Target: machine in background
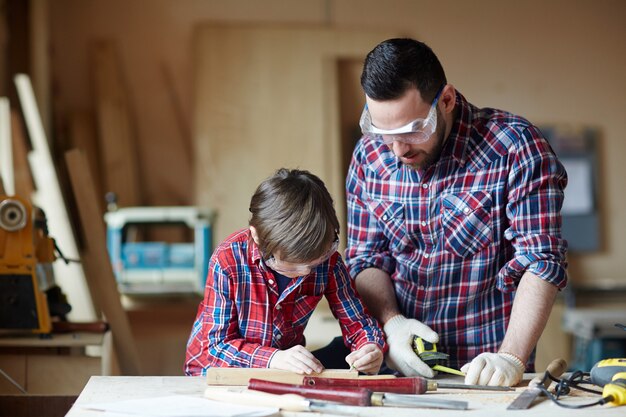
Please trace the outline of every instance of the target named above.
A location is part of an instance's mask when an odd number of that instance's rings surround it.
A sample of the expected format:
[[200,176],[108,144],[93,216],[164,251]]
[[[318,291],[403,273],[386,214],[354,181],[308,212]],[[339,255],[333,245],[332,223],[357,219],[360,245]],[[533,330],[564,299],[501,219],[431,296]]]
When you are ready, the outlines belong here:
[[[211,210],[190,206],[154,207],[132,207],[118,208],[114,206],[104,215],[107,226],[107,247],[120,292],[124,294],[140,295],[145,294],[182,294],[187,293],[202,294],[208,270],[208,263],[211,253],[212,239],[211,226],[214,215]],[[194,234],[189,242],[170,242],[145,240],[132,234],[137,227],[144,230],[164,226],[183,227]]]
[[59,317],[62,321],[71,308],[60,288],[56,285],[51,264],[56,260],[54,240],[48,235],[46,218],[42,210],[34,207],[26,200],[16,196],[0,196],[0,331],[26,331],[48,335],[52,330],[52,317]]

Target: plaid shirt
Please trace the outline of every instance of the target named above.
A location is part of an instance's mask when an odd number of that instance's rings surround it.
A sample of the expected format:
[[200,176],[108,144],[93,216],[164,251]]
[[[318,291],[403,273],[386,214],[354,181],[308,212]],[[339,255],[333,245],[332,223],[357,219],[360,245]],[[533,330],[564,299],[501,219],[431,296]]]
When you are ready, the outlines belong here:
[[560,211],[567,181],[566,172],[539,130],[524,119],[499,110],[475,108],[457,91],[456,117],[438,162],[423,172],[403,165],[388,147],[362,138],[356,146],[347,178],[348,218],[348,247],[345,260],[353,278],[366,268],[378,268],[391,275],[401,313],[431,326],[440,336],[438,349],[451,355],[450,366],[459,367],[484,351],[496,352],[504,337],[511,311],[515,290],[523,272],[528,271],[560,288],[566,285],[566,241],[562,240]]
[[326,297],[333,313],[339,321],[345,344],[355,351],[367,343],[375,343],[382,349],[386,348],[382,331],[375,319],[368,315],[357,294],[340,255],[336,253],[327,261],[317,267],[308,275],[293,280],[279,296],[275,276],[264,264],[257,246],[252,240],[248,228],[229,236],[215,251],[210,261],[204,299],[199,306],[197,314],[187,346],[185,369],[186,375],[204,375],[208,367],[267,367],[274,353],[298,345],[304,345],[304,330],[311,315],[322,296]]

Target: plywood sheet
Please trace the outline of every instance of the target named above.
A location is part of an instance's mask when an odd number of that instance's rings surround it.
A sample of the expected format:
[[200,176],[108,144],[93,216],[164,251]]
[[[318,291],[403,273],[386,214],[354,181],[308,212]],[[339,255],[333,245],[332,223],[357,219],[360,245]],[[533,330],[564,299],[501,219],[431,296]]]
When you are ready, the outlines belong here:
[[361,60],[379,42],[390,37],[391,33],[339,30],[320,27],[289,27],[209,24],[197,29],[194,46],[195,66],[195,101],[194,120],[196,192],[199,204],[216,209],[218,214],[215,230],[216,243],[238,228],[247,226],[249,201],[257,185],[281,167],[306,169],[321,177],[334,197],[339,218],[343,219],[344,208],[343,199],[344,180],[340,159],[341,147],[339,115],[338,62],[345,59]]
[[119,206],[136,206],[141,204],[137,151],[136,141],[127,86],[124,81],[121,62],[116,44],[112,41],[103,40],[92,45],[91,50],[91,68],[93,75],[97,124],[104,177],[104,191],[117,193]]
[[[216,385],[243,386],[247,385],[250,379],[255,378],[270,381],[294,384],[302,384],[304,375],[288,371],[262,368],[219,368],[215,367],[207,370],[206,376],[208,385]],[[308,375],[329,378],[358,378],[358,372],[354,370],[327,369],[318,374],[314,374]]]

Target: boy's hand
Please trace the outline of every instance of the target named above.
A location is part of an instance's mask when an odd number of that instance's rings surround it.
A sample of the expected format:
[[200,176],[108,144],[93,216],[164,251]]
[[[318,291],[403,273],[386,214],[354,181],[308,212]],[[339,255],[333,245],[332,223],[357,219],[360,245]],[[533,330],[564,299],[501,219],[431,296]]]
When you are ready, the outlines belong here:
[[286,350],[280,350],[275,353],[269,364],[269,368],[291,371],[300,374],[310,374],[313,372],[320,373],[325,369],[315,356],[304,347],[300,345],[297,345]]
[[368,374],[377,374],[380,369],[384,357],[383,353],[377,345],[369,343],[363,346],[359,349],[349,354],[345,360],[351,367],[356,369],[360,372]]

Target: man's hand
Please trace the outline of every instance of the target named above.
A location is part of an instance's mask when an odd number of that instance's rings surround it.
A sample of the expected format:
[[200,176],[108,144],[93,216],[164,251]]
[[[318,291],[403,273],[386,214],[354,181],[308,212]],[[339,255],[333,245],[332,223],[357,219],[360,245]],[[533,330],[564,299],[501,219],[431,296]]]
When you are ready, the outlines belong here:
[[387,321],[384,326],[384,331],[387,337],[387,341],[389,348],[386,360],[388,366],[400,372],[406,376],[421,376],[430,378],[434,377],[434,371],[418,357],[412,346],[415,335],[431,343],[437,343],[439,339],[438,334],[431,329],[426,325],[415,319],[408,319],[401,315],[396,315]]
[[360,372],[368,374],[377,374],[383,361],[383,353],[377,345],[369,343],[363,346],[359,349],[350,353],[345,359],[348,364]]
[[325,369],[316,357],[304,347],[300,345],[297,345],[286,350],[278,350],[273,356],[268,366],[268,368],[285,370],[295,372],[299,374],[310,374],[313,372],[321,372]]
[[474,384],[496,386],[513,386],[517,384],[522,380],[525,366],[516,356],[506,353],[492,353],[486,352],[479,355],[469,363],[464,365],[461,369],[462,372],[466,373],[465,384]]

